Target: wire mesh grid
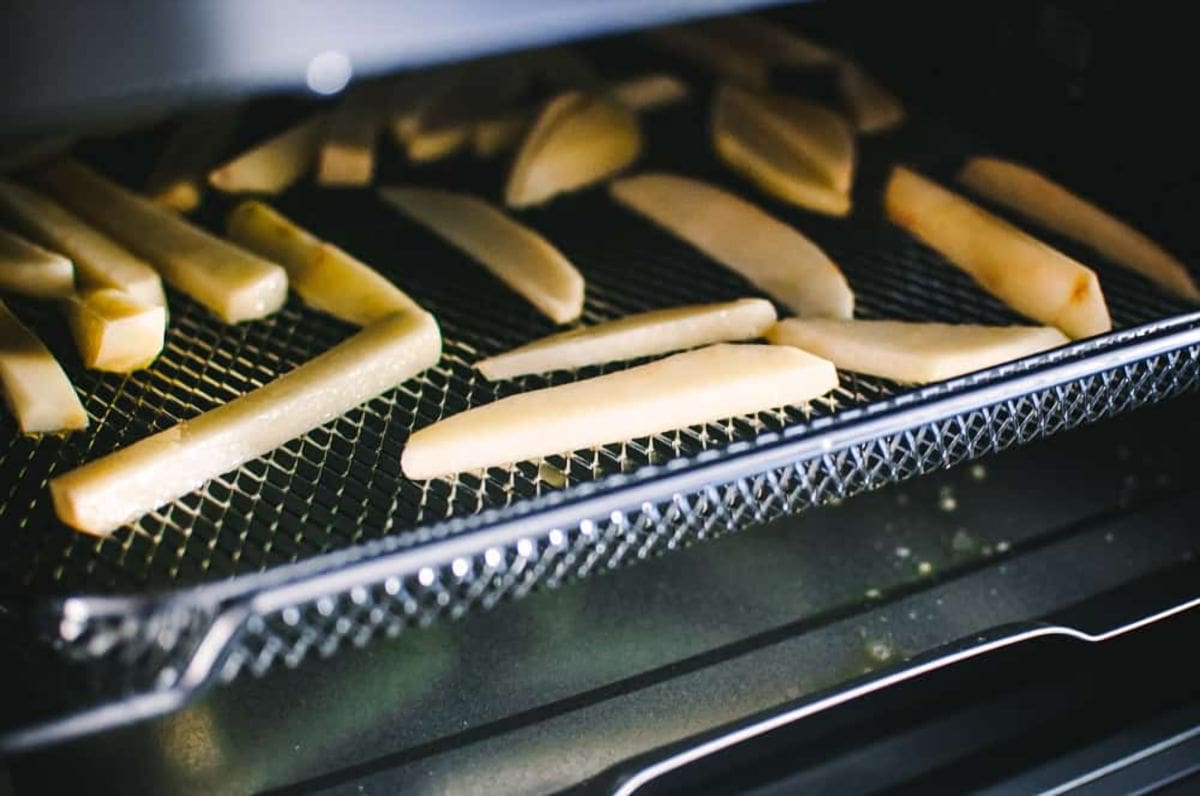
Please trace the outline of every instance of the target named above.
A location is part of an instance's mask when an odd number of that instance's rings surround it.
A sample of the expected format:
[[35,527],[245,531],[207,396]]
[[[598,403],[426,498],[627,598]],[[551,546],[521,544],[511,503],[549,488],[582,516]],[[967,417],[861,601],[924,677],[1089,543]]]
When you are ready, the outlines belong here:
[[[553,326],[463,255],[390,211],[369,192],[337,192],[301,187],[276,202],[284,213],[382,270],[437,315],[446,345],[437,367],[103,540],[76,534],[54,520],[45,485],[50,477],[259,386],[348,336],[351,328],[293,301],[269,320],[225,327],[185,297],[172,293],[167,348],[153,367],[127,377],[82,370],[52,307],[16,306],[65,363],[93,422],[87,433],[36,439],[21,437],[9,419],[0,420],[0,593],[51,596],[173,592],[152,602],[91,602],[87,615],[72,617],[67,599],[51,625],[67,654],[104,665],[106,689],[129,692],[176,687],[227,603],[212,588],[188,591],[193,586],[244,583],[255,572],[279,573],[281,583],[382,555],[390,573],[322,592],[319,585],[244,614],[210,663],[226,678],[370,638],[624,563],[974,457],[1187,390],[1197,381],[1195,346],[1116,365],[1098,359],[1085,378],[974,407],[970,411],[780,466],[736,473],[691,492],[660,491],[607,515],[571,514],[569,520],[490,548],[481,535],[554,498],[602,494],[616,474],[636,478],[718,460],[776,437],[817,440],[845,419],[924,400],[931,393],[845,372],[838,391],[809,403],[428,482],[409,481],[399,472],[399,455],[412,429],[505,395],[631,366],[623,363],[489,384],[471,368],[475,360],[552,331]],[[1022,320],[930,250],[881,220],[873,202],[890,162],[943,160],[977,146],[935,124],[914,124],[900,136],[864,144],[854,217],[829,220],[767,200],[717,166],[704,145],[702,108],[693,106],[651,120],[645,167],[679,171],[715,181],[757,202],[811,236],[841,265],[856,294],[859,317],[1005,324]],[[598,188],[520,214],[575,262],[587,280],[586,323],[653,308],[761,294],[739,277],[615,204]],[[1128,272],[1090,258],[1101,278],[1117,328],[1130,328],[1193,310]],[[501,168],[460,158],[410,177],[416,181],[498,195]],[[402,555],[457,536],[467,540],[466,553],[420,565]],[[1079,357],[1122,351],[1129,340],[1095,343]],[[216,227],[225,205],[215,203],[204,221]],[[985,378],[1004,383],[1003,367]]]

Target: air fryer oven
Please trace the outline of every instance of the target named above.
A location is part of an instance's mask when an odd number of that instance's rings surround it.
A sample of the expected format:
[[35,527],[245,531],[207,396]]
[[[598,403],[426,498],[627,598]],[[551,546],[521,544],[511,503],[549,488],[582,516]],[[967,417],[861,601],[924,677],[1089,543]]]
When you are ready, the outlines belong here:
[[[95,423],[86,435],[28,440],[5,417],[0,445],[4,665],[0,741],[14,787],[28,793],[80,784],[118,791],[620,791],[878,791],[1186,788],[1195,770],[1200,711],[1188,658],[1195,642],[1197,500],[1191,467],[1200,324],[1195,308],[1066,240],[1046,239],[1097,269],[1114,318],[1114,332],[1025,360],[919,389],[844,373],[840,390],[812,404],[425,484],[404,480],[395,465],[408,433],[442,415],[547,381],[535,376],[497,388],[474,375],[470,362],[551,330],[453,250],[381,207],[370,191],[329,191],[302,183],[275,201],[282,211],[391,276],[439,318],[447,343],[441,362],[426,374],[100,541],[58,525],[43,494],[48,476],[262,384],[343,338],[348,328],[293,301],[269,320],[227,327],[173,292],[167,352],[148,370],[126,378],[88,372],[61,355]],[[629,31],[755,5],[525,2],[501,14],[489,5],[207,6],[186,12],[135,2],[100,20],[91,8],[46,4],[13,12],[3,134],[10,143],[53,136],[111,175],[140,185],[167,128],[153,120],[201,104],[247,99],[246,143],[320,101],[304,94],[304,65],[323,50],[345,53],[361,78],[570,39],[610,77],[669,68],[693,86],[693,100],[646,120],[648,150],[636,167],[683,171],[734,189],[815,238],[847,272],[864,317],[1009,323],[1019,318],[882,217],[878,195],[891,164],[909,163],[946,182],[967,154],[993,152],[1030,162],[1127,219],[1189,262],[1198,250],[1185,200],[1195,185],[1194,122],[1179,98],[1190,60],[1179,15],[1120,3],[893,4],[840,0],[761,12],[847,50],[904,99],[910,115],[902,129],[862,140],[853,215],[836,221],[772,201],[720,167],[705,132],[711,76],[642,47]],[[587,319],[743,294],[748,286],[588,189],[520,215],[572,257],[588,279]],[[426,167],[409,167],[381,140],[380,176],[495,196],[506,166],[460,156]],[[71,351],[49,308],[16,306],[56,353]],[[195,217],[217,230],[231,202],[211,195]],[[780,88],[823,93],[819,77],[782,74]]]

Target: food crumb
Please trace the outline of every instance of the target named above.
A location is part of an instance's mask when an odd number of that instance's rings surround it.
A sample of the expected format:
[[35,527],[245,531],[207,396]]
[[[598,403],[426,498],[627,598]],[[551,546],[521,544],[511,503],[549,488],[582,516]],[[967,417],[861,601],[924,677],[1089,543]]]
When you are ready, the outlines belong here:
[[944,486],[939,490],[938,505],[939,509],[947,513],[955,511],[957,507],[957,501],[951,486]]
[[987,476],[987,470],[984,465],[977,463],[972,465],[969,471],[969,475],[974,481],[981,482],[985,480]]
[[958,528],[951,539],[951,547],[953,551],[960,553],[967,553],[972,551],[975,546],[975,540],[962,528]]
[[918,565],[917,570],[920,575],[930,575],[933,571],[933,565],[928,561],[921,561]]
[[876,588],[872,588],[865,591],[865,596],[869,599],[879,599],[882,595],[880,590]]
[[1008,552],[1011,548],[1011,543],[1006,540],[1002,540],[997,542],[995,546],[996,552],[1003,554]]
[[903,546],[898,546],[895,550],[895,554],[898,558],[905,559],[911,556],[911,549],[907,547]]
[[884,662],[890,659],[893,654],[892,648],[886,643],[882,641],[877,641],[868,645],[867,651],[871,658],[879,662]]

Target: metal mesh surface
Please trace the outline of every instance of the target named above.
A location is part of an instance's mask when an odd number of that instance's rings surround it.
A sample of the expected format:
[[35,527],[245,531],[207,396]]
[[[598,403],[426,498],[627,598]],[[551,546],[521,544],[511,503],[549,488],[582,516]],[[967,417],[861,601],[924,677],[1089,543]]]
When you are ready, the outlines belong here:
[[[172,293],[167,349],[150,369],[128,377],[84,371],[52,309],[18,303],[16,309],[46,338],[79,388],[93,428],[65,438],[22,438],[8,417],[0,421],[0,584],[3,594],[52,596],[175,591],[162,598],[55,601],[52,630],[69,656],[88,661],[105,694],[194,689],[214,674],[229,678],[371,638],[588,574],[953,464],[1194,388],[1198,376],[1195,319],[1047,355],[955,383],[918,390],[844,372],[838,391],[811,403],[424,483],[404,479],[398,455],[412,429],[508,394],[630,366],[633,362],[491,384],[476,375],[470,363],[551,331],[553,326],[466,257],[389,210],[368,192],[319,191],[305,185],[279,199],[280,210],[383,271],[436,314],[446,339],[443,360],[430,371],[102,540],[74,533],[54,520],[45,484],[50,477],[259,386],[348,336],[351,328],[293,302],[265,321],[225,327],[183,296]],[[856,211],[849,220],[826,219],[769,201],[718,167],[707,151],[702,109],[693,106],[651,119],[645,167],[699,175],[753,199],[815,239],[847,272],[861,317],[994,323],[1022,320],[937,255],[881,220],[875,205],[888,164],[904,159],[944,178],[939,166],[965,151],[986,149],[933,122],[917,122],[899,136],[863,141]],[[592,189],[520,215],[574,261],[587,279],[586,322],[654,308],[758,294],[748,283]],[[1088,256],[1099,272],[1117,329],[1136,327],[1193,310],[1138,277]],[[412,173],[385,159],[384,175],[498,196],[503,171],[467,158]],[[962,394],[969,403],[862,438],[837,436],[862,420]],[[1137,343],[1168,332],[1193,333],[1170,349],[1131,353]],[[757,465],[745,455],[783,443],[799,447],[783,461]],[[1075,368],[1045,383],[1018,378],[1064,362]],[[203,219],[216,227],[226,206],[217,202]],[[699,472],[704,483],[681,485],[671,478]],[[991,386],[987,397],[969,397],[978,385]]]

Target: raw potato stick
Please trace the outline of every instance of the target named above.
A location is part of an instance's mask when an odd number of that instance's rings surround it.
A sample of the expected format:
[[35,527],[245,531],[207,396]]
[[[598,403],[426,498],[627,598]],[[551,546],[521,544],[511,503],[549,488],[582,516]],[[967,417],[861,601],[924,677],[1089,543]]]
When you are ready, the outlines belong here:
[[123,292],[109,287],[86,292],[68,299],[67,312],[70,327],[83,363],[89,369],[127,373],[147,367],[161,353],[164,343],[167,315],[165,306],[144,303]]
[[995,366],[1067,344],[1069,339],[1054,327],[992,326],[876,320],[785,319],[777,323],[766,335],[771,343],[794,346],[831,361],[840,369],[907,383],[930,383]]
[[476,366],[487,379],[493,380],[663,354],[715,343],[739,341],[760,337],[776,320],[775,308],[765,299],[742,299],[737,301],[663,309],[626,316],[615,320],[552,335],[478,362]]
[[186,214],[198,207],[201,201],[205,175],[216,164],[231,142],[242,112],[237,104],[217,108],[209,108],[189,114],[180,119],[146,184],[146,194],[159,203]]
[[[844,216],[851,210],[851,200],[848,192],[854,145],[841,148],[850,155],[843,154],[840,161],[828,154],[833,146],[830,126],[821,134],[800,134],[793,123],[770,110],[752,94],[730,87],[722,87],[713,104],[712,132],[714,147],[719,157],[732,168],[773,196],[812,211],[835,216]],[[805,141],[826,139],[829,148],[824,155]]]
[[40,340],[15,317],[4,303],[0,300],[0,385],[3,389],[4,398],[24,434],[50,433],[87,428],[87,416],[73,387],[56,359]]
[[56,253],[47,250],[19,236],[0,229],[0,290],[12,292],[36,298],[60,298],[70,295],[74,289],[74,269],[70,260]]
[[949,261],[973,277],[985,289],[1017,311],[1044,324],[1055,326],[1074,339],[1105,333],[1113,326],[1095,272],[1001,219],[905,167],[895,167],[885,189],[884,203],[887,215],[893,222],[945,256]]
[[211,186],[227,193],[252,193],[277,194],[291,186],[311,168],[328,122],[328,113],[318,113],[253,147],[240,155],[209,172],[208,181]]
[[757,287],[786,306],[804,316],[848,318],[853,316],[854,296],[842,272],[821,249],[799,232],[738,197],[698,180],[667,174],[645,174],[614,181],[609,188],[616,200],[689,243],[714,260],[739,273]]
[[843,61],[838,70],[837,84],[840,95],[861,133],[868,134],[884,132],[899,126],[905,121],[905,109],[899,99],[870,76],[857,64],[847,59]]
[[690,94],[687,84],[674,75],[659,73],[655,73],[627,79],[613,84],[609,92],[616,101],[638,112],[648,112],[687,100]]
[[288,274],[289,284],[308,305],[353,324],[364,326],[396,312],[417,312],[421,308],[406,294],[382,275],[336,246],[322,241],[261,202],[250,200],[240,203],[230,214],[227,221],[227,234],[232,240],[284,267]]
[[407,380],[438,361],[442,341],[434,318],[424,312],[397,314],[378,321],[301,366],[232,401],[51,480],[50,487],[56,513],[65,524],[85,533],[104,535],[242,465],[323,424]]
[[323,141],[318,151],[317,184],[327,187],[347,187],[367,185],[371,182],[375,167],[375,145],[384,116],[380,93],[376,86],[363,86],[351,90],[332,113],[326,126]]
[[72,261],[80,288],[113,288],[124,291],[142,302],[161,306],[165,304],[162,282],[157,272],[147,263],[48,197],[17,183],[0,178],[0,216],[5,216],[41,244],[63,254]]
[[584,294],[584,279],[572,264],[552,245],[537,233],[511,219],[499,210],[473,196],[432,189],[405,187],[380,188],[380,197],[415,221],[425,226],[480,263],[554,322],[567,324],[582,313]]
[[972,157],[959,174],[958,180],[972,191],[992,201],[1016,211],[1034,223],[1090,247],[1108,259],[1137,272],[1168,290],[1192,301],[1200,300],[1200,290],[1184,264],[1149,238],[1090,202],[1080,197],[1028,167],[990,157]]
[[791,347],[745,344],[718,344],[622,371],[572,383],[514,395],[446,418],[412,434],[401,456],[403,474],[412,479],[426,479],[630,439],[781,406],[802,404],[839,386],[833,364]]
[[769,78],[768,62],[761,55],[745,51],[716,36],[701,26],[692,25],[661,28],[643,34],[652,44],[664,51],[684,59],[724,80],[757,90],[766,90]]
[[129,191],[76,162],[59,161],[38,172],[37,180],[61,201],[154,265],[171,285],[195,299],[222,320],[231,323],[262,318],[278,310],[284,303],[287,293],[287,275],[282,268],[222,239],[213,236],[169,210]]
[[543,203],[559,193],[576,190],[608,177],[632,163],[641,153],[642,139],[638,119],[632,110],[606,97],[569,91],[548,103],[526,136],[514,162],[505,190],[505,202],[511,207],[523,207]]

